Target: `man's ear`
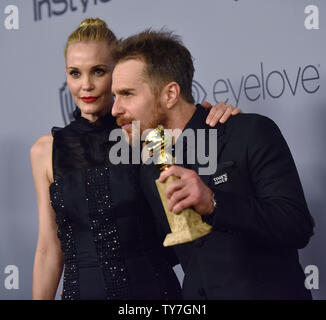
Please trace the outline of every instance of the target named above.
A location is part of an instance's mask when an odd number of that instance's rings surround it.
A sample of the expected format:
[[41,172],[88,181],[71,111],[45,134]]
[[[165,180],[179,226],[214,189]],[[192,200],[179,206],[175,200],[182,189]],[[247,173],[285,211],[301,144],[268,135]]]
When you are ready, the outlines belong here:
[[164,88],[162,92],[163,94],[164,104],[166,105],[167,109],[171,109],[172,108],[176,105],[179,100],[180,94],[180,86],[175,82],[169,82]]

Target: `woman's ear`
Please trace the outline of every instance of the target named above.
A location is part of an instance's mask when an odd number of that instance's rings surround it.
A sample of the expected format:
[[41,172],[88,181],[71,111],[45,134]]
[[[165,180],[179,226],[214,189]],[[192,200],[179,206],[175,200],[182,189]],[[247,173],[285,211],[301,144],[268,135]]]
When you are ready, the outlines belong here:
[[165,86],[163,90],[163,94],[164,104],[166,105],[167,109],[171,109],[172,108],[176,105],[179,100],[180,94],[180,86],[175,82],[170,82]]

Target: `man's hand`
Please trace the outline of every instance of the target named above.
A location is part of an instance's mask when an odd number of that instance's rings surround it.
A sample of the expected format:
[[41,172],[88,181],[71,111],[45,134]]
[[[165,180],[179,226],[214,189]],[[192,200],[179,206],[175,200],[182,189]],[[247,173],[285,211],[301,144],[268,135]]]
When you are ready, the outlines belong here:
[[174,165],[161,173],[159,181],[163,183],[168,177],[173,175],[180,178],[170,182],[167,186],[165,194],[168,199],[168,209],[174,213],[179,213],[186,208],[193,207],[199,214],[204,215],[211,214],[214,210],[214,205],[212,199],[213,191],[205,185],[199,176],[194,170],[186,169],[180,166]]
[[207,115],[206,123],[212,127],[213,127],[219,122],[224,124],[231,115],[235,115],[242,112],[240,108],[232,106],[231,104],[225,104],[224,102],[220,102],[214,106],[212,106],[209,102],[205,101],[201,104],[207,109],[211,109],[208,116]]

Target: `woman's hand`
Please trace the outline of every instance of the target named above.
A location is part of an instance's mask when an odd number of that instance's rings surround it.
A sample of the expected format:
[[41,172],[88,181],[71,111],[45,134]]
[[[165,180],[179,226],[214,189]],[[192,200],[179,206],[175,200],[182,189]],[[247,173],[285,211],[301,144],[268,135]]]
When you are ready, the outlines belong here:
[[208,102],[204,101],[202,104],[204,108],[209,109],[211,109],[206,119],[206,124],[207,124],[212,127],[214,127],[218,122],[223,123],[225,123],[231,115],[235,115],[242,112],[240,108],[232,106],[231,104],[225,104],[224,102],[220,102],[213,106]]

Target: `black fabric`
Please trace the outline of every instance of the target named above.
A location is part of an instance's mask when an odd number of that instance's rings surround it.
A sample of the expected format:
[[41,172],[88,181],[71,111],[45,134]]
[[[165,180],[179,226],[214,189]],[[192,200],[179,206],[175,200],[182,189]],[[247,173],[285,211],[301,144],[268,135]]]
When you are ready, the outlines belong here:
[[[288,147],[277,126],[268,118],[253,114],[241,114],[231,118],[224,124],[218,124],[215,129],[217,134],[217,171],[210,175],[201,175],[201,179],[214,191],[217,202],[217,206],[213,214],[202,218],[214,227],[212,233],[193,242],[175,246],[175,250],[185,273],[183,291],[184,299],[311,299],[311,292],[304,287],[305,276],[299,262],[297,250],[306,246],[313,233],[314,222],[309,213],[295,165]],[[160,174],[159,170],[152,165],[143,165],[141,169],[141,184],[155,215],[165,232],[170,232],[154,181]],[[207,138],[209,127],[204,123],[208,113],[202,108],[198,108],[185,128],[205,129]],[[206,167],[197,162],[186,166],[198,173],[200,167]],[[227,179],[221,180],[221,175],[226,175]],[[208,151],[208,138],[205,142]]]
[[62,299],[181,299],[181,289],[172,267],[175,256],[161,245],[163,240],[159,237],[153,216],[139,187],[139,165],[114,165],[110,163],[108,155],[111,145],[108,139],[112,129],[116,128],[115,119],[108,115],[92,123],[81,116],[63,129],[53,127],[53,162],[54,182],[50,187],[50,196],[52,205],[55,211],[58,225],[58,234],[64,255],[65,263],[63,291]]

